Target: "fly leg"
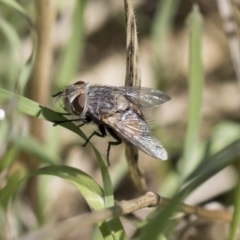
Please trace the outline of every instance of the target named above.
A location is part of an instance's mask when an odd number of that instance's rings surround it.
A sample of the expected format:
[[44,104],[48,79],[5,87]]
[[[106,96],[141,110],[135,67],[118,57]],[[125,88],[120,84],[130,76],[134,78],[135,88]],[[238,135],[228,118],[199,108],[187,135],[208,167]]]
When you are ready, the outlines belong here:
[[103,137],[102,138],[106,137],[106,133],[105,128],[103,125],[100,125],[98,126],[100,133],[96,132],[98,131],[95,131],[90,135],[86,141],[82,146],[85,147],[93,136],[95,135],[99,137]]
[[116,141],[114,142],[112,141],[108,142],[107,157],[107,166],[110,166],[109,156],[110,152],[111,146],[115,146],[120,144],[122,143],[122,139],[115,133],[116,132],[111,129],[111,128],[107,128],[107,129],[109,133]]
[[[53,126],[56,126],[62,123],[72,122],[77,121],[83,121],[86,119],[79,118],[77,119],[70,119],[66,120],[56,121],[54,122]],[[84,122],[83,126],[85,124]]]
[[[60,124],[61,123],[72,122],[77,121],[81,121],[84,122],[79,125],[76,126],[79,127],[79,128],[86,124],[91,122],[93,120],[88,116],[85,118],[70,119],[59,121],[55,121],[53,125],[54,126],[56,126]],[[71,114],[67,114],[67,113],[64,115],[73,115]]]
[[86,124],[91,122],[93,120],[88,116],[84,119],[80,121],[84,122],[79,125],[76,126],[79,128],[85,125]]

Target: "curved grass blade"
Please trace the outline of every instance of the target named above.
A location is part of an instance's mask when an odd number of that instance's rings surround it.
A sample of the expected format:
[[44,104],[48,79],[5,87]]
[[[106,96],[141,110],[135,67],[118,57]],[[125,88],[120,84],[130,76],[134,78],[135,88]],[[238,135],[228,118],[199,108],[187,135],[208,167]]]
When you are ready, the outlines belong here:
[[22,182],[23,176],[26,174],[22,171],[18,171],[12,175],[8,180],[6,185],[1,189],[0,190],[0,204],[4,207],[2,208],[6,209],[7,205],[15,193],[16,195],[16,193],[20,186]]
[[29,177],[40,175],[47,175],[56,176],[65,179],[70,182],[77,187],[77,188],[81,193],[83,195],[89,206],[91,208],[95,210],[100,210],[104,209],[104,204],[103,191],[97,183],[88,175],[84,172],[78,169],[66,166],[46,166],[48,167],[41,168],[37,170],[30,173]]
[[0,28],[6,37],[7,40],[10,46],[10,54],[8,54],[8,64],[11,68],[7,69],[8,75],[8,80],[7,85],[8,83],[8,88],[12,90],[14,89],[14,84],[16,80],[19,73],[19,70],[17,70],[18,66],[22,63],[22,56],[23,56],[21,43],[16,31],[12,26],[11,24],[10,24],[2,18],[0,18]]
[[35,30],[34,25],[29,17],[27,13],[16,1],[10,0],[0,0],[0,3],[6,5],[6,6],[11,8],[20,14],[27,22],[29,27],[33,42],[33,47],[31,55],[28,62],[23,65],[20,71],[17,87],[18,92],[22,93],[29,78],[31,74],[33,67],[35,59],[37,44],[37,35]]
[[5,153],[1,158],[0,165],[0,172],[5,171],[3,170],[8,169],[15,160],[19,152],[17,147],[15,146],[11,146]]
[[58,162],[60,162],[60,160],[58,156],[52,156],[47,152],[43,151],[43,147],[44,147],[42,144],[32,137],[30,136],[25,137],[21,136],[15,136],[11,138],[11,140],[14,145],[15,146],[35,156],[43,163],[51,165],[55,165]]
[[[17,95],[6,90],[0,88],[0,104],[10,99],[14,99],[15,103],[16,103],[15,108],[21,112],[25,114],[47,120],[51,122],[54,122],[63,120],[67,120],[65,117],[58,113],[54,112],[54,111],[24,97]],[[114,199],[112,186],[111,181],[106,164],[106,162],[96,148],[91,144],[93,148],[99,163],[102,174],[103,183],[104,187],[104,195],[106,207],[114,206]],[[84,133],[75,125],[71,122],[58,124],[72,131],[77,134],[81,137],[86,140],[87,139]],[[113,219],[114,224],[110,224],[111,231],[114,227],[114,232],[122,236],[124,230],[118,217]]]
[[186,188],[189,193],[195,189],[201,184],[211,177],[236,160],[236,158],[240,156],[240,140],[237,140],[207,159],[189,176],[188,180],[192,180],[191,181],[182,191],[186,191]]
[[185,199],[186,196],[211,177],[236,160],[237,157],[240,157],[240,140],[238,140],[228,146],[205,161],[202,165],[198,167],[192,175],[192,177],[196,176],[192,181],[177,194],[173,198],[169,205],[162,211],[157,214],[156,217],[151,220],[145,227],[142,234],[140,239],[146,239],[146,236],[150,237],[150,239],[154,239],[161,234],[165,232],[167,228],[170,223],[169,218],[177,208],[181,202]]
[[[105,208],[105,204],[104,193],[97,183],[89,176],[85,173],[80,170],[71,167],[63,166],[51,166],[42,168],[31,173],[31,176],[40,175],[44,174],[45,175],[52,175],[60,177],[65,179],[75,185],[84,197],[87,202],[89,207],[97,211]],[[102,222],[99,227],[105,239],[124,239],[121,237],[125,234],[123,233],[121,225],[114,225],[112,231],[109,228],[109,222]],[[118,224],[117,218],[113,223]],[[114,234],[114,237],[111,235]]]

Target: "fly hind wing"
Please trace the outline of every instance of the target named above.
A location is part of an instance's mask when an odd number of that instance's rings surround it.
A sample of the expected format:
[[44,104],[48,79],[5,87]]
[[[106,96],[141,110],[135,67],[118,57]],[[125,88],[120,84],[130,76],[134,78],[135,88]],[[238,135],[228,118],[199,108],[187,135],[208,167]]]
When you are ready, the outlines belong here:
[[167,160],[168,156],[166,151],[159,140],[152,134],[150,129],[140,115],[131,110],[126,111],[121,113],[117,113],[109,117],[104,120],[106,124],[115,130],[118,134],[122,138],[126,141],[131,143],[147,154],[158,159]]
[[119,87],[119,88],[123,93],[124,96],[131,102],[135,104],[140,107],[146,108],[150,108],[155,107],[168,101],[171,99],[169,96],[162,92],[158,90],[149,88],[139,87],[123,86],[125,87]]

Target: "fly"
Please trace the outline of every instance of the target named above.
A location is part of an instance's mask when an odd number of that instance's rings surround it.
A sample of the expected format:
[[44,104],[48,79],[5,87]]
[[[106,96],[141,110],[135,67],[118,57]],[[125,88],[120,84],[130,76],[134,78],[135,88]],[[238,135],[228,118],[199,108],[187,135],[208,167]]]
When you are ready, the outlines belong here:
[[125,86],[121,87],[97,85],[88,84],[82,81],[78,81],[52,96],[56,97],[56,101],[63,100],[63,108],[68,114],[78,116],[78,119],[68,120],[54,123],[56,124],[68,121],[81,121],[80,127],[88,123],[92,122],[98,126],[99,132],[95,131],[89,136],[83,146],[86,146],[90,139],[95,135],[101,137],[105,137],[108,133],[116,140],[108,142],[107,157],[107,163],[109,166],[109,155],[111,146],[118,145],[124,141],[132,144],[150,156],[163,160],[167,160],[168,156],[166,151],[162,145],[159,139],[154,136],[144,119],[141,108],[153,108],[170,100],[169,96],[158,90],[142,87],[135,87]]

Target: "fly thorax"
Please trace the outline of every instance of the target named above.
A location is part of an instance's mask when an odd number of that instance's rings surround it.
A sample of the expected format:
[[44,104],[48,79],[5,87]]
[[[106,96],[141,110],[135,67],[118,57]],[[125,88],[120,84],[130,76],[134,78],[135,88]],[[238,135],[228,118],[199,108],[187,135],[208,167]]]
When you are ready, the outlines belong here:
[[129,104],[127,100],[123,95],[117,94],[113,94],[111,100],[114,105],[115,110],[118,111],[123,111],[127,109]]

